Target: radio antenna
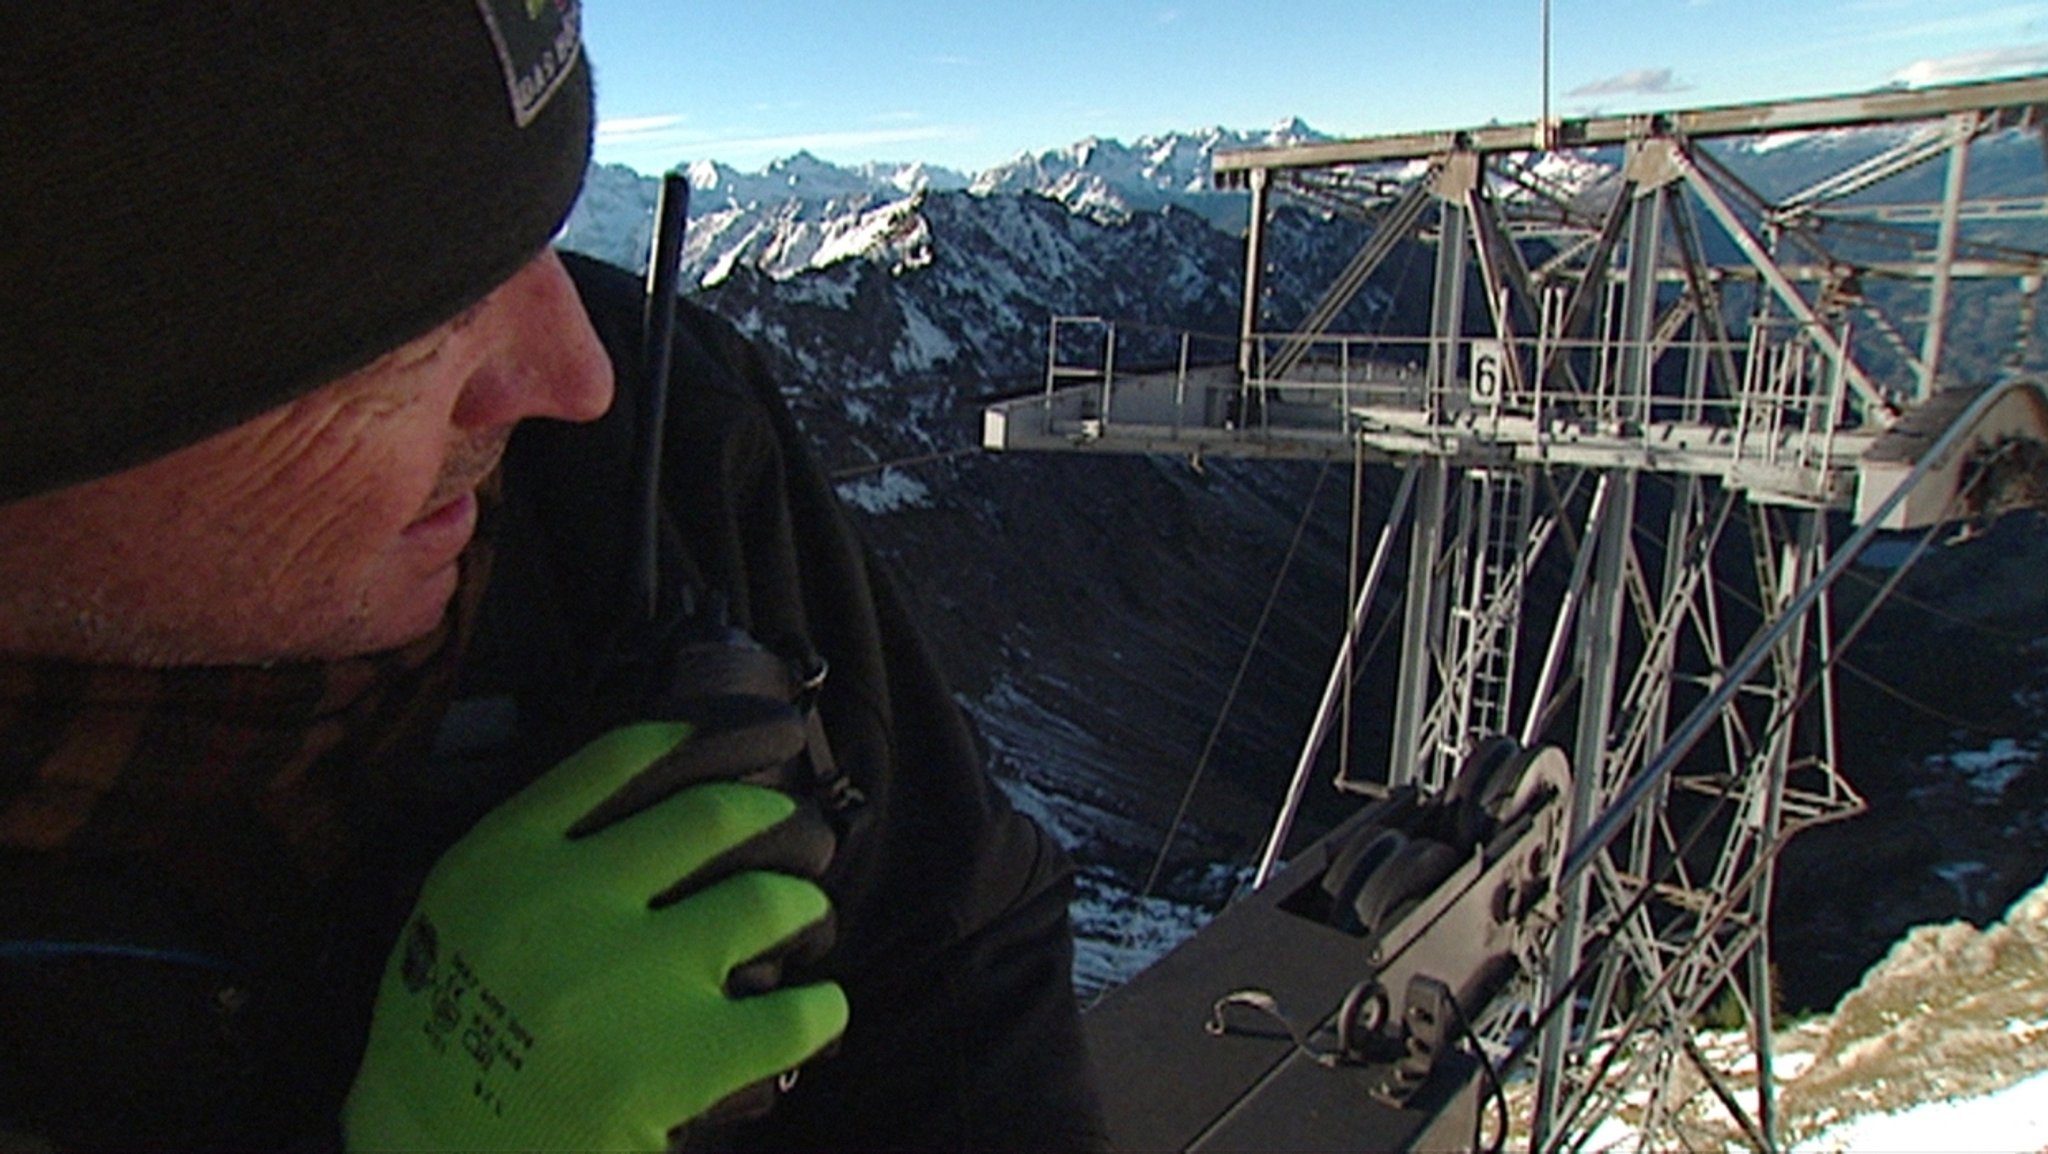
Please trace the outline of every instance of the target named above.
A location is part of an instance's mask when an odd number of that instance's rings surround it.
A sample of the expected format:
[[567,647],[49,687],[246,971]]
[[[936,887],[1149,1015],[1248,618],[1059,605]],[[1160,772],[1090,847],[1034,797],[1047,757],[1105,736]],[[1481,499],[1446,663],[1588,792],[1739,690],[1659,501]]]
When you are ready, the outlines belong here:
[[636,473],[637,529],[631,573],[633,603],[639,608],[643,622],[651,624],[658,620],[660,596],[658,561],[661,456],[673,349],[683,236],[686,227],[690,187],[685,173],[675,169],[665,175],[657,201],[647,277],[642,356],[645,379],[638,415]]

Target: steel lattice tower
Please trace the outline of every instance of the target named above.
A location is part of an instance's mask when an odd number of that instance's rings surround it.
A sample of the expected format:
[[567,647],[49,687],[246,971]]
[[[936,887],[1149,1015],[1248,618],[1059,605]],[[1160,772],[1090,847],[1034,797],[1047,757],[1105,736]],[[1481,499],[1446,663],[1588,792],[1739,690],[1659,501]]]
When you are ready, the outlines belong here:
[[[1540,1150],[1569,1149],[1601,1118],[1624,1113],[1660,1146],[1733,1129],[1761,1150],[1780,1143],[1771,1078],[1770,913],[1774,864],[1789,837],[1862,808],[1836,757],[1833,657],[1843,639],[1828,590],[1873,532],[1932,527],[1993,512],[2038,481],[2048,397],[2030,377],[2035,296],[2048,270],[2048,231],[2015,227],[2048,217],[2048,196],[1972,196],[1971,160],[1987,142],[2041,129],[2048,78],[1862,96],[1336,142],[1220,155],[1217,182],[1251,193],[1243,320],[1233,364],[1135,376],[1117,371],[1113,326],[1095,356],[1074,361],[1056,320],[1046,392],[989,410],[985,442],[995,448],[1362,459],[1404,471],[1296,781],[1313,765],[1348,677],[1351,649],[1404,551],[1399,684],[1386,766],[1346,770],[1343,785],[1368,794],[1411,783],[1442,790],[1477,743],[1496,733],[1563,746],[1572,761],[1569,840],[1558,891],[1529,928],[1525,986],[1487,1021],[1495,1057],[1529,1061],[1538,1091],[1522,1137]],[[1273,209],[1284,198],[1370,224],[1369,238],[1306,316],[1274,325],[1262,308]],[[1774,132],[1879,128],[1881,141],[1802,189],[1760,191],[1736,174],[1731,149]],[[1336,326],[1393,255],[1420,247],[1435,261],[1427,334],[1343,333]],[[1957,366],[1948,339],[1963,297],[2012,325],[2004,366]],[[1693,1024],[1712,1005],[1739,1007],[1751,1043],[1742,1063],[1711,1059],[1696,1042]],[[1596,162],[1609,174],[1592,186],[1558,179]],[[1855,532],[1834,541],[1829,517],[1846,513]]]

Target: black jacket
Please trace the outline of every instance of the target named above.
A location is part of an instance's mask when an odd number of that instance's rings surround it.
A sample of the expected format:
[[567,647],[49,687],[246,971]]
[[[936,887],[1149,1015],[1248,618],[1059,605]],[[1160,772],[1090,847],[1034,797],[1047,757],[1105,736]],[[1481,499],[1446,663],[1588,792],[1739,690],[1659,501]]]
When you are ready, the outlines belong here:
[[[754,349],[719,319],[682,306],[665,447],[663,572],[674,590],[723,597],[736,624],[778,652],[822,655],[831,670],[817,701],[834,756],[867,798],[827,877],[839,938],[823,968],[847,988],[852,1022],[836,1055],[813,1064],[769,1116],[728,1137],[738,1150],[1081,1150],[1105,1145],[1070,985],[1069,864],[1045,834],[1011,808],[982,768],[971,734],[894,590],[846,521]],[[429,865],[470,824],[566,751],[639,709],[612,690],[602,660],[621,619],[642,298],[636,281],[621,271],[572,257],[568,262],[618,372],[620,395],[610,415],[586,427],[537,422],[521,427],[507,452],[492,575],[437,754],[391,811],[349,884],[325,902],[323,946],[283,974],[273,965],[230,982],[208,967],[113,959],[25,967],[0,960],[0,1151],[10,1130],[77,1147],[332,1146],[335,1112],[357,1062],[382,960]],[[162,903],[69,868],[0,859],[0,940],[16,910],[78,921],[62,936],[181,942]]]

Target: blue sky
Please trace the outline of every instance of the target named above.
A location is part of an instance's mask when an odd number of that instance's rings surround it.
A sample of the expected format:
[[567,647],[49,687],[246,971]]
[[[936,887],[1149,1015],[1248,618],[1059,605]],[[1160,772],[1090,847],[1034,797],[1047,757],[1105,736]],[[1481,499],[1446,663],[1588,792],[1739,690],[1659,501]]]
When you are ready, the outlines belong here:
[[[751,170],[803,148],[834,162],[923,160],[971,172],[1092,135],[1120,138],[1216,125],[1259,130],[1296,115],[1326,133],[1353,135],[1535,120],[1541,112],[1540,0],[1041,0],[1023,4],[992,0],[725,0],[586,0],[585,29],[599,87],[599,159],[649,171],[704,158]],[[2048,0],[1553,0],[1552,106],[1559,115],[1699,106],[2048,70]]]

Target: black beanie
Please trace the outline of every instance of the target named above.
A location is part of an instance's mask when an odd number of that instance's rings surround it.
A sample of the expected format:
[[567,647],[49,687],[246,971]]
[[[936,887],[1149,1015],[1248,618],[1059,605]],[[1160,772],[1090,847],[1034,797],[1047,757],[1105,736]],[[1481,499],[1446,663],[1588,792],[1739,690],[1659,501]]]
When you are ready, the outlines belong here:
[[0,55],[0,499],[7,502],[138,464],[235,425],[358,368],[460,313],[520,269],[550,241],[574,201],[588,162],[593,110],[577,0],[63,0],[14,13]]

